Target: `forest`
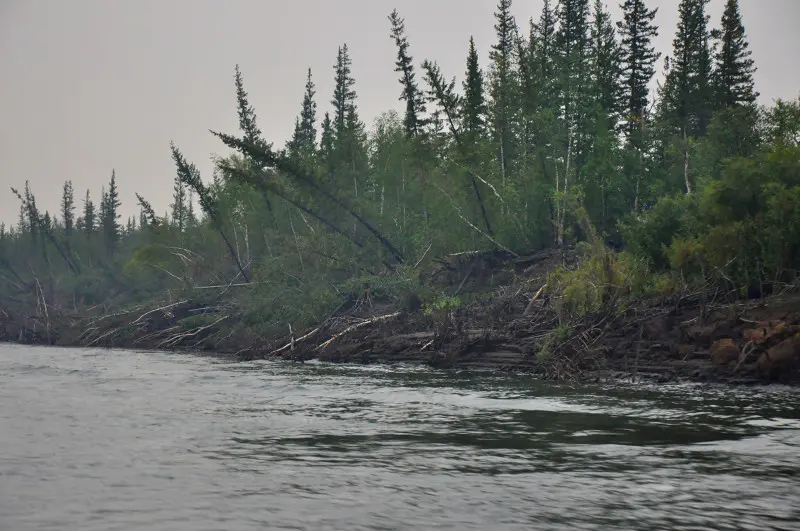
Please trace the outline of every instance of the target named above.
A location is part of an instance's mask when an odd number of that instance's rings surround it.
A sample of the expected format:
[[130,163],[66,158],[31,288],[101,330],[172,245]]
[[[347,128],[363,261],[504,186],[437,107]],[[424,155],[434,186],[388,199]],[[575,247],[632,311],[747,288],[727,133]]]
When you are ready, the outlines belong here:
[[[524,365],[558,378],[608,364],[622,350],[639,353],[642,337],[674,343],[660,357],[687,361],[704,356],[731,373],[747,366],[774,372],[768,361],[780,358],[793,371],[800,364],[799,323],[783,311],[774,323],[731,332],[707,331],[711,323],[769,307],[768,300],[792,298],[800,283],[800,98],[759,106],[752,58],[738,0],[727,0],[721,21],[709,21],[706,0],[681,0],[671,51],[654,49],[656,11],[644,0],[623,0],[621,20],[613,20],[602,0],[543,0],[540,18],[520,24],[512,14],[512,0],[499,0],[493,20],[496,37],[484,65],[473,40],[465,36],[464,72],[443,72],[434,59],[415,60],[402,15],[395,10],[386,17],[386,35],[397,47],[386,66],[396,71],[403,112],[387,111],[367,125],[359,115],[357,82],[346,42],[332,56],[335,90],[319,96],[309,68],[291,139],[280,149],[262,134],[239,67],[232,72],[239,131],[210,131],[230,153],[215,160],[213,175],[202,175],[177,144],[169,145],[176,173],[163,179],[174,195],[167,214],[158,214],[142,192],[135,195],[140,216],[123,220],[115,172],[101,191],[78,191],[65,181],[59,212],[40,211],[30,181],[11,188],[20,201],[19,220],[12,226],[0,225],[0,340],[69,345],[205,349],[251,356],[285,355],[337,359],[379,360],[404,333],[403,359],[425,354],[427,363],[446,365],[475,352],[507,353],[484,365]],[[685,338],[664,341],[662,336],[677,325],[653,325],[686,314]],[[608,343],[608,336],[628,329],[639,341]],[[762,320],[739,317],[739,328]]]

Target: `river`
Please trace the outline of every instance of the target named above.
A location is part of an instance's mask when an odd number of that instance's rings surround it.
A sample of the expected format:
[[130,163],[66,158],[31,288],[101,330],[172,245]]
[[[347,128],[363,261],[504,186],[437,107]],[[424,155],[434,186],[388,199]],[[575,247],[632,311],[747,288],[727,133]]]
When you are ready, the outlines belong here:
[[523,377],[467,375],[407,367],[364,367],[232,361],[186,354],[0,346],[0,527],[3,531],[218,530],[556,530],[615,529],[626,530],[800,530],[800,392],[780,387],[739,389],[677,385],[572,386],[543,383]]

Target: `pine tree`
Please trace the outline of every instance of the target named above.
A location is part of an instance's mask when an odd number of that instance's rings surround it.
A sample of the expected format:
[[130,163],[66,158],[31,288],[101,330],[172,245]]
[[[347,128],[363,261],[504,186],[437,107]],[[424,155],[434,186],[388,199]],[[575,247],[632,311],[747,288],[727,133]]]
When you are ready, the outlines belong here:
[[193,228],[197,225],[198,221],[195,210],[194,205],[194,191],[190,188],[188,192],[186,212],[186,223],[188,228]]
[[658,36],[658,28],[653,22],[659,8],[648,9],[645,0],[625,0],[621,7],[624,19],[616,23],[621,36],[620,44],[621,46],[620,55],[623,80],[621,98],[621,106],[624,128],[630,140],[633,132],[639,129],[647,108],[649,96],[649,84],[655,72],[654,66],[660,55],[653,47],[652,40]]
[[115,171],[113,169],[109,185],[108,193],[103,192],[101,204],[101,224],[106,247],[109,252],[113,252],[120,238],[120,226],[118,222],[120,215],[117,210],[121,204],[116,183]]
[[178,174],[174,179],[173,192],[173,201],[170,205],[170,212],[173,225],[177,228],[178,232],[183,232],[186,228],[187,223],[186,202],[186,189]]
[[335,146],[336,139],[333,124],[330,115],[330,113],[326,112],[321,127],[320,150],[320,155],[321,159],[329,163],[332,161],[333,153]]
[[592,78],[594,93],[594,100],[598,108],[610,121],[610,125],[615,125],[618,115],[621,89],[620,82],[620,49],[610,15],[604,8],[601,0],[595,0],[594,9],[594,18],[591,31]]
[[31,192],[29,181],[26,180],[24,189],[23,200],[26,210],[25,214],[27,218],[26,223],[28,229],[33,238],[37,239],[40,227],[39,213],[34,194]]
[[295,121],[295,127],[292,137],[287,145],[289,152],[294,156],[306,160],[314,154],[316,150],[317,135],[316,124],[316,103],[314,99],[315,93],[315,86],[312,79],[311,68],[308,69],[307,77],[300,115]]
[[17,233],[21,235],[28,233],[29,229],[27,221],[27,211],[24,202],[20,204],[20,208],[16,228]]
[[399,99],[406,102],[406,109],[404,117],[404,124],[407,136],[416,136],[425,122],[421,115],[426,112],[424,96],[415,79],[413,60],[409,53],[409,44],[405,32],[405,22],[395,9],[388,17],[391,24],[391,31],[390,36],[394,41],[397,47],[397,59],[395,65],[395,71],[401,74],[399,81],[403,88]]
[[560,141],[563,142],[563,169],[565,186],[571,182],[569,174],[575,172],[575,179],[580,181],[580,172],[586,157],[592,134],[587,118],[591,107],[590,80],[590,55],[591,47],[589,21],[589,0],[561,0],[556,13],[559,25],[556,35],[558,80],[561,103],[562,125],[568,136]]
[[514,134],[515,108],[518,85],[515,75],[514,55],[516,46],[517,26],[511,11],[512,0],[500,0],[495,15],[496,22],[494,27],[498,41],[491,47],[490,56],[491,65],[489,86],[491,99],[491,127],[494,141],[497,145],[499,150],[498,157],[501,169],[501,174],[505,178],[510,169],[510,164],[514,156]]
[[557,54],[560,60],[561,78],[561,90],[563,94],[565,110],[569,116],[571,104],[579,102],[585,94],[582,90],[585,86],[587,79],[590,46],[589,25],[589,0],[560,0],[556,15],[559,23],[559,27],[556,35]]
[[664,124],[682,139],[684,186],[687,194],[692,193],[693,187],[690,173],[691,139],[705,134],[713,109],[713,97],[711,79],[711,56],[709,45],[708,16],[705,9],[709,0],[681,0],[679,7],[679,23],[673,43],[673,57],[664,62],[668,69],[662,93],[661,107],[659,111]]
[[721,22],[721,29],[713,31],[713,36],[718,42],[715,58],[714,81],[717,105],[724,108],[735,105],[749,105],[754,103],[758,95],[754,87],[754,78],[755,68],[739,9],[739,0],[728,0],[725,7]]
[[352,188],[354,196],[359,196],[359,188],[358,181],[364,178],[367,159],[365,126],[359,117],[356,104],[357,94],[354,88],[355,83],[351,69],[351,60],[346,43],[339,48],[336,63],[334,67],[335,75],[335,84],[333,98],[331,102],[334,108],[332,128],[334,142],[331,155],[326,161],[329,170],[336,173],[339,180],[337,186]]
[[243,136],[246,141],[267,149],[271,148],[271,144],[268,143],[263,139],[261,130],[257,127],[257,118],[254,109],[250,104],[248,99],[248,95],[243,86],[243,78],[238,63],[235,67],[235,81],[237,97],[237,108],[240,129],[244,134]]
[[535,56],[534,60],[536,65],[534,73],[540,80],[543,92],[543,105],[547,106],[554,105],[554,101],[544,101],[546,93],[554,95],[553,85],[555,74],[556,38],[556,17],[550,0],[544,0],[542,11],[539,21],[535,28],[536,37]]
[[74,227],[74,214],[75,210],[74,201],[74,195],[73,186],[71,181],[66,181],[63,186],[63,190],[61,202],[61,215],[63,220],[65,237],[69,238],[72,234]]
[[665,80],[664,95],[664,108],[667,119],[672,121],[682,136],[700,136],[704,133],[710,118],[712,100],[711,96],[711,60],[709,46],[708,17],[705,8],[709,0],[681,0],[679,7],[679,23],[673,43],[673,55],[669,62],[669,71]]
[[485,133],[487,108],[484,93],[484,82],[483,73],[480,68],[478,55],[473,37],[470,37],[465,79],[463,83],[462,116],[463,129],[468,141],[473,142],[483,138]]
[[88,189],[85,195],[82,219],[83,223],[82,224],[83,231],[86,235],[90,235],[95,232],[96,224],[96,211],[95,206],[90,196],[90,192]]
[[357,95],[354,89],[355,81],[352,75],[351,68],[351,59],[349,53],[347,43],[339,47],[336,62],[334,66],[335,74],[335,79],[334,94],[331,103],[334,108],[333,125],[333,129],[337,137],[344,134],[346,127],[347,117],[351,109],[355,109],[355,102]]

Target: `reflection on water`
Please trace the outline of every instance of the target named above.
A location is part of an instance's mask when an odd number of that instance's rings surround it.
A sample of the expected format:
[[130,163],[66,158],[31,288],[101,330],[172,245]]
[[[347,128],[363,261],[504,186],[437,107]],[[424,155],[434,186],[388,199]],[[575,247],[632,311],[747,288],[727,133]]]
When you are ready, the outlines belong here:
[[244,363],[170,354],[31,348],[0,346],[0,530],[247,530],[252,529],[355,530],[436,529],[518,530],[629,529],[633,530],[800,529],[800,393],[784,388],[729,389],[688,386],[576,386],[544,384],[525,378],[479,376],[400,368]]

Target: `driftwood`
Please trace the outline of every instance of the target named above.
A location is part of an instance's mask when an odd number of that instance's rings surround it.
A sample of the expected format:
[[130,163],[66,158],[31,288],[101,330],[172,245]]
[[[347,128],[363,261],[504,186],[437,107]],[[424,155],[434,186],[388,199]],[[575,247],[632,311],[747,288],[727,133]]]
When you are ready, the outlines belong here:
[[536,293],[531,299],[522,315],[526,317],[530,316],[533,312],[534,304],[546,288],[548,283],[545,283]]
[[402,312],[393,312],[395,313],[380,316],[357,323],[348,327],[341,332],[335,335],[328,340],[316,347],[316,351],[322,350],[339,338],[351,332],[364,326],[394,318],[399,316]]
[[319,326],[308,333],[296,339],[293,336],[289,343],[269,353],[269,355],[274,355],[289,349],[293,350],[295,345],[300,342],[312,336],[320,330]]

